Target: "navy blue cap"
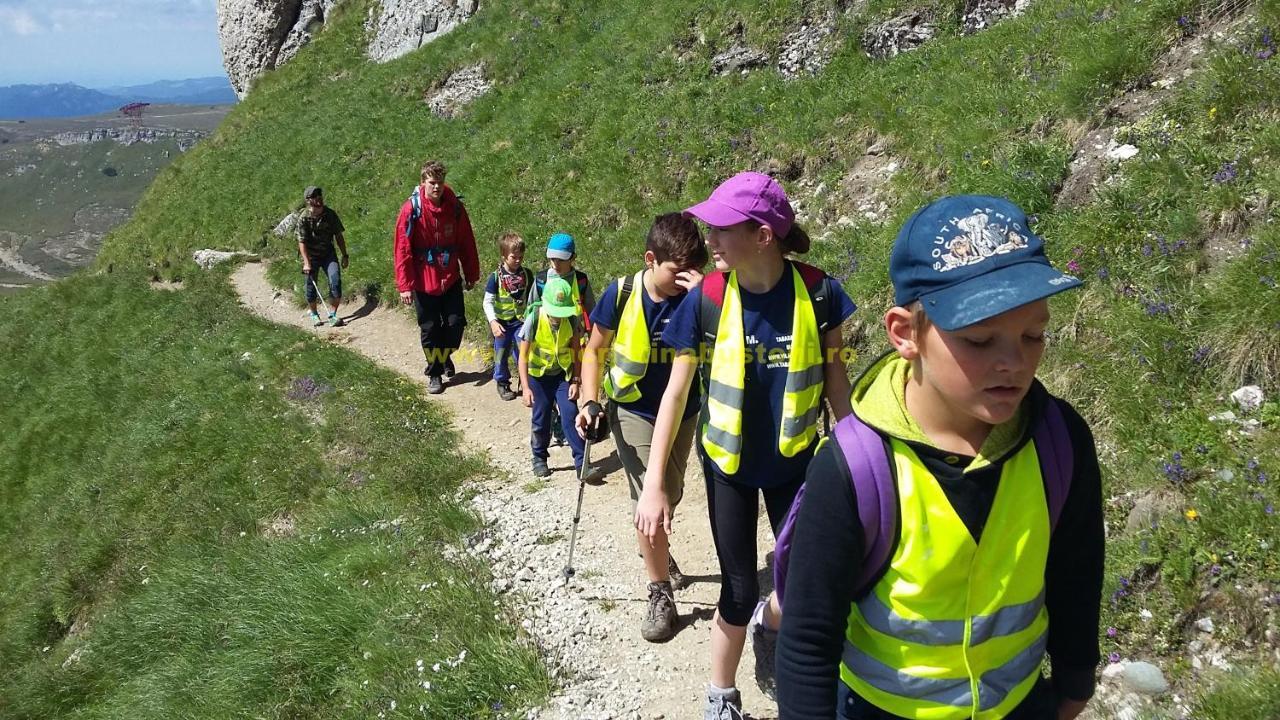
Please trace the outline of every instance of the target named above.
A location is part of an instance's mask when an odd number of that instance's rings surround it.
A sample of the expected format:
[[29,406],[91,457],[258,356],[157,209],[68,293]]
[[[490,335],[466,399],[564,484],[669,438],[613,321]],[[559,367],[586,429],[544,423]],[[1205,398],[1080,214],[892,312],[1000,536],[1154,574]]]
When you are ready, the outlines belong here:
[[1078,278],[1054,269],[1045,254],[1043,240],[1031,231],[1025,213],[1006,199],[988,196],[967,195],[943,197],[920,209],[909,218],[897,236],[890,257],[890,277],[894,285],[896,306],[905,306],[918,299],[930,321],[946,332],[961,329],[1034,301],[1082,285]]

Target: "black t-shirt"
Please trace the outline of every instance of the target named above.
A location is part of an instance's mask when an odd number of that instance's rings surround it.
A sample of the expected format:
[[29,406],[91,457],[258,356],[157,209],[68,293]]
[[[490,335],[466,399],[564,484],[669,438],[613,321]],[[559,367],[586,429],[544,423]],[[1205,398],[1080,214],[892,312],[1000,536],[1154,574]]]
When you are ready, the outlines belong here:
[[298,241],[305,246],[310,260],[313,264],[326,263],[336,258],[334,244],[335,237],[344,232],[344,227],[336,212],[326,206],[318,217],[312,215],[308,208],[302,211],[297,228]]

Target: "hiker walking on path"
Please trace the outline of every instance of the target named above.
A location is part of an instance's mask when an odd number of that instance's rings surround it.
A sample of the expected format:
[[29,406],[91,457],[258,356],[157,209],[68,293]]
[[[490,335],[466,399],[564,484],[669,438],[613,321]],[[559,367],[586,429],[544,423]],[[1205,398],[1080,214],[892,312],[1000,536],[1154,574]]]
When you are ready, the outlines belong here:
[[[698,286],[709,255],[696,223],[676,212],[657,217],[649,231],[644,254],[645,267],[633,275],[621,277],[604,289],[591,315],[592,331],[582,362],[582,388],[576,425],[583,438],[591,423],[608,422],[613,429],[618,453],[627,477],[633,505],[640,498],[657,412],[670,375],[675,352],[661,341],[662,333],[690,290]],[[679,570],[669,551],[666,535],[660,533],[652,540],[636,531],[649,582],[647,612],[640,628],[643,639],[653,642],[665,641],[675,635],[677,615],[672,586],[678,586]],[[685,471],[697,424],[700,391],[695,386],[681,418],[669,456],[661,490],[673,510],[683,496]],[[612,365],[604,379],[604,391],[608,398],[607,420],[598,401],[601,382],[602,354],[611,353]]]
[[[889,261],[896,302],[883,319],[892,349],[853,385],[853,410],[810,464],[804,492],[797,502],[785,580],[784,609],[777,661],[780,718],[886,720],[895,718],[1069,720],[1079,714],[1094,691],[1104,552],[1104,532],[1098,459],[1090,429],[1070,405],[1050,395],[1036,379],[1049,318],[1048,296],[1079,286],[1080,280],[1053,269],[1022,211],[1003,198],[960,196],[940,199],[912,215],[897,237]],[[1039,672],[1047,650],[1052,666],[1052,684]]]
[[[322,269],[326,275],[329,291],[329,304],[328,323],[333,326],[340,326],[342,322],[337,313],[342,298],[340,269],[348,268],[349,258],[343,233],[344,227],[337,213],[325,205],[321,187],[309,185],[304,191],[304,200],[307,205],[306,211],[299,214],[297,233],[298,247],[302,262],[302,272],[306,278],[304,293],[310,310],[311,321],[316,327],[325,324],[318,311],[319,295],[317,276]],[[335,250],[335,243],[341,254],[340,263]]]
[[707,225],[707,242],[717,269],[683,300],[661,338],[677,352],[654,426],[651,450],[635,520],[637,529],[652,542],[672,529],[672,509],[664,492],[665,470],[695,374],[701,364],[704,383],[698,447],[706,481],[708,511],[722,579],[711,641],[711,675],[703,717],[712,720],[742,717],[736,674],[749,625],[754,619],[753,646],[757,656],[757,678],[766,694],[771,693],[771,645],[778,623],[776,608],[758,600],[756,533],[761,493],[775,536],[803,480],[813,451],[824,397],[838,419],[849,413],[849,384],[842,352],[841,323],[856,309],[837,282],[818,269],[786,258],[809,250],[809,237],[794,221],[794,212],[781,186],[765,174],[744,171],[719,185],[707,200],[684,211]]
[[548,464],[553,408],[558,408],[564,425],[563,431],[572,450],[576,473],[580,478],[585,451],[584,439],[578,436],[572,425],[580,378],[581,312],[568,282],[558,277],[547,280],[542,298],[530,307],[526,320],[518,336],[520,344],[518,367],[524,404],[532,409],[531,427],[532,473],[539,478],[551,476]]
[[445,182],[446,168],[437,161],[428,161],[421,170],[421,182],[401,208],[395,230],[394,259],[396,281],[402,303],[413,305],[420,330],[420,341],[427,364],[424,372],[428,377],[428,392],[435,395],[444,391],[444,381],[455,373],[451,355],[460,347],[465,325],[464,290],[469,290],[479,281],[479,263],[473,232],[467,212],[460,199]]
[[[551,235],[547,242],[546,256],[550,266],[535,275],[535,282],[529,297],[530,304],[536,303],[543,291],[544,286],[550,278],[561,277],[570,283],[574,301],[578,304],[583,342],[590,330],[589,316],[595,305],[595,301],[588,275],[584,272],[576,269],[576,243],[573,237],[567,233],[558,232]],[[558,407],[552,407],[551,424],[553,441],[558,445],[564,445],[566,437]],[[570,416],[569,425],[573,422]]]
[[494,361],[493,378],[499,397],[506,402],[516,397],[510,386],[511,375],[508,360],[516,343],[516,336],[523,323],[528,299],[533,285],[533,272],[522,265],[525,252],[525,241],[513,231],[502,235],[498,242],[500,261],[499,266],[489,277],[486,284],[482,305],[493,336]]

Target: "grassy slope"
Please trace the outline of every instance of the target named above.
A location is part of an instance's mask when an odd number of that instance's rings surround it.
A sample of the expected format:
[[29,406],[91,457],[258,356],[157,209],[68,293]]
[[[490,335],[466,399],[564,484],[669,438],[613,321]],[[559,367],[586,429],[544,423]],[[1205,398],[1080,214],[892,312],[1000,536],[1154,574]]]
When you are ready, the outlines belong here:
[[[212,139],[174,163],[146,195],[131,223],[110,238],[100,263],[121,268],[168,265],[165,274],[190,274],[189,251],[200,246],[240,247],[290,258],[290,243],[267,233],[307,183],[319,182],[346,223],[355,256],[349,286],[390,285],[390,225],[424,158],[438,157],[452,167],[450,181],[467,196],[487,262],[497,254],[488,241],[508,227],[524,233],[534,246],[553,229],[566,229],[583,239],[582,264],[598,281],[629,269],[650,216],[699,200],[723,175],[771,159],[833,186],[875,133],[887,137],[906,168],[894,181],[897,219],[941,191],[1008,194],[1036,214],[1058,262],[1074,261],[1092,280],[1088,289],[1059,299],[1046,378],[1094,422],[1103,451],[1111,531],[1106,622],[1116,629],[1106,648],[1127,656],[1162,655],[1182,674],[1190,623],[1207,606],[1226,618],[1218,637],[1229,644],[1260,637],[1277,576],[1275,484],[1280,408],[1274,401],[1260,414],[1266,425],[1249,438],[1206,418],[1228,407],[1222,396],[1243,380],[1260,381],[1274,398],[1280,354],[1280,233],[1272,223],[1278,183],[1280,59],[1262,60],[1257,29],[1234,45],[1211,48],[1215,60],[1148,121],[1126,133],[1143,151],[1092,205],[1060,212],[1051,205],[1081,123],[1091,122],[1108,100],[1143,79],[1160,53],[1178,40],[1180,16],[1195,21],[1222,3],[1169,0],[1142,3],[1039,0],[1025,16],[968,39],[950,36],[888,62],[870,62],[850,40],[818,77],[786,84],[771,70],[727,78],[709,77],[709,57],[730,44],[723,32],[740,24],[749,44],[771,48],[798,21],[801,3],[754,3],[731,9],[715,3],[574,4],[548,1],[490,4],[466,27],[392,64],[372,65],[360,60],[362,1],[340,8],[323,35],[287,67],[261,80]],[[886,303],[885,257],[896,223],[834,228],[813,257],[842,278],[871,325]],[[421,102],[424,91],[452,69],[482,60],[498,85],[460,120],[435,119]],[[1122,531],[1132,498],[1157,491],[1170,499],[1171,513],[1150,527]],[[1241,259],[1210,265],[1203,244],[1215,234],[1250,243]],[[905,3],[873,1],[866,15],[840,20],[846,37]],[[1274,5],[1258,4],[1258,28],[1280,21]],[[844,214],[843,208],[812,199],[818,218]],[[871,353],[881,345],[874,330],[858,349]],[[293,271],[282,262],[277,277],[287,284]],[[1213,180],[1232,161],[1235,177]],[[827,2],[806,4],[819,15]]]
[[[0,667],[0,717],[368,717],[396,702],[406,711],[440,718],[487,715],[491,704],[519,705],[546,692],[547,680],[531,650],[516,643],[511,623],[497,623],[483,568],[441,554],[474,525],[450,495],[480,464],[456,454],[452,432],[409,382],[303,332],[286,331],[246,316],[226,293],[224,276],[194,279],[182,293],[158,293],[139,283],[105,276],[55,284],[2,301],[0,336],[9,357],[0,366],[0,382],[11,391],[0,418],[9,429],[0,443],[0,541],[9,550],[0,557]],[[285,517],[297,534],[276,538],[265,528]],[[467,660],[438,674],[429,669],[465,651]],[[51,318],[62,331],[46,332]]]

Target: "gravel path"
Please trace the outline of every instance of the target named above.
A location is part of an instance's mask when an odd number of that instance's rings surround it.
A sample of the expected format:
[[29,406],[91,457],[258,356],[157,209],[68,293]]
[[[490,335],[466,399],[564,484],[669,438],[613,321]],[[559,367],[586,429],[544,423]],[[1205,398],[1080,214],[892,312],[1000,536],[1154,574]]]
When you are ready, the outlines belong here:
[[[685,497],[677,512],[672,551],[692,584],[675,595],[682,622],[676,637],[664,644],[648,644],[638,634],[646,603],[645,579],[636,546],[627,486],[611,441],[592,447],[593,460],[609,472],[601,483],[587,485],[574,561],[576,576],[566,584],[562,577],[578,488],[568,447],[551,448],[552,478],[537,481],[529,470],[529,412],[517,401],[503,402],[476,363],[459,362],[457,375],[441,396],[431,396],[450,410],[455,424],[475,451],[486,452],[498,478],[481,482],[471,502],[486,522],[483,532],[471,541],[470,552],[489,559],[496,589],[519,609],[523,626],[541,646],[561,685],[546,706],[529,711],[529,717],[595,720],[700,717],[708,671],[709,629],[720,581],[706,517],[706,500],[701,473],[691,466]],[[417,327],[408,313],[379,307],[343,307],[347,326],[312,330],[424,385]],[[266,280],[264,265],[246,262],[231,277],[243,305],[272,322],[311,329],[305,312]],[[777,717],[776,706],[760,694],[753,681],[752,649],[748,641],[738,679],[748,715],[761,720]],[[766,522],[761,519],[759,541],[761,563],[773,546]]]

